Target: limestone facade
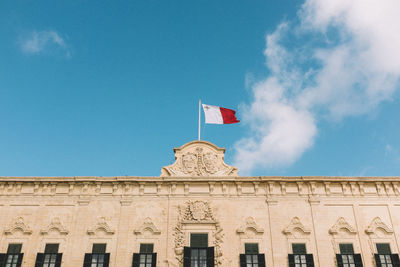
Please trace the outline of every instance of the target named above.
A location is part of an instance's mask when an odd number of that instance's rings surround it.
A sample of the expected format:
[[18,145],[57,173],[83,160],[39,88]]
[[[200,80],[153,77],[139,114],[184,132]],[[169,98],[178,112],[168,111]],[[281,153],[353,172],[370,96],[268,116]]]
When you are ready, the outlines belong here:
[[215,266],[239,267],[239,255],[244,253],[245,243],[258,243],[260,252],[265,254],[266,266],[288,266],[288,254],[292,253],[291,243],[306,243],[307,253],[313,253],[315,267],[337,266],[335,255],[339,253],[339,243],[353,243],[355,253],[361,254],[364,266],[369,267],[375,266],[376,243],[389,243],[392,253],[399,253],[400,229],[400,177],[244,177],[238,176],[237,169],[223,162],[224,150],[204,141],[195,141],[175,149],[176,163],[163,168],[161,177],[0,177],[0,253],[6,253],[9,244],[20,243],[24,254],[22,266],[35,266],[36,253],[43,252],[47,243],[58,243],[62,255],[62,266],[82,266],[85,253],[91,253],[93,243],[106,243],[106,252],[110,254],[110,267],[132,266],[132,254],[139,252],[140,243],[152,243],[157,254],[157,266],[182,266],[184,246],[190,246],[190,233],[208,233],[208,244],[215,248]]

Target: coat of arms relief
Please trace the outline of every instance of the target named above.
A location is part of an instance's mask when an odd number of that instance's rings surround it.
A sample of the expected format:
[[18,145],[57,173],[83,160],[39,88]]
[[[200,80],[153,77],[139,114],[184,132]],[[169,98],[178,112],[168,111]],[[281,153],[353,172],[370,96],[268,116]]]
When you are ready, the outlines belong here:
[[161,176],[237,176],[237,168],[225,164],[224,159],[224,155],[225,149],[217,147],[215,145],[205,141],[194,141],[186,144],[179,148],[174,148],[176,161],[171,165],[162,168]]
[[178,222],[175,228],[173,233],[175,240],[175,253],[176,259],[181,263],[183,259],[183,250],[184,246],[188,246],[188,242],[187,237],[188,230],[186,229],[188,225],[192,225],[191,230],[194,224],[211,226],[210,227],[212,235],[211,237],[212,243],[215,249],[215,266],[222,266],[222,255],[221,245],[223,241],[224,234],[222,232],[223,230],[219,222],[215,218],[212,210],[209,203],[206,201],[188,201],[185,207],[178,206]]

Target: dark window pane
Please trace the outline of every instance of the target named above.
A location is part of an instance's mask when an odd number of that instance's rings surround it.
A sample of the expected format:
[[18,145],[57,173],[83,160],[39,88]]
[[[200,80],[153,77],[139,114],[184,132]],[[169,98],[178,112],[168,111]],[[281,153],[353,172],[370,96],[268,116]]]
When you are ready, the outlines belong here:
[[7,253],[10,254],[17,254],[21,252],[22,244],[9,244],[8,246]]
[[245,243],[245,254],[258,254],[258,243]]
[[351,244],[339,244],[340,252],[342,254],[354,254],[354,252],[353,245]]
[[377,243],[376,245],[378,254],[391,254],[390,245],[389,243]]
[[303,243],[293,243],[292,246],[293,254],[306,254],[306,245]]
[[59,245],[60,244],[46,244],[44,253],[58,253]]
[[152,244],[140,244],[140,253],[153,253],[153,249],[154,245]]
[[190,241],[191,247],[208,247],[208,234],[191,234],[191,239]]
[[92,253],[103,254],[106,252],[106,244],[93,244],[92,251]]

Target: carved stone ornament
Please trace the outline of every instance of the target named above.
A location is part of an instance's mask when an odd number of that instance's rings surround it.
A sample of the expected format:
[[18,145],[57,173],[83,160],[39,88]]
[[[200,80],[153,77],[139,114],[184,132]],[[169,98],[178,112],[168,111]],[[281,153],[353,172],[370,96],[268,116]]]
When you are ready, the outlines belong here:
[[290,223],[283,231],[284,234],[287,235],[293,235],[295,230],[297,229],[302,231],[304,235],[305,234],[309,234],[312,232],[301,223],[299,218],[297,217],[293,217]]
[[214,223],[216,222],[213,216],[213,214],[208,202],[204,201],[189,201],[183,213],[183,220],[185,223],[196,222]]
[[367,229],[365,231],[368,235],[375,234],[376,234],[376,231],[378,228],[383,230],[384,231],[388,234],[392,234],[393,232],[393,230],[384,223],[379,217],[375,217],[371,222]]
[[145,231],[150,231],[153,235],[157,235],[161,234],[161,232],[154,224],[151,219],[152,218],[147,217],[144,221],[143,223],[138,229],[134,230],[134,234],[138,235],[143,234],[144,234]]
[[339,217],[335,224],[329,229],[329,234],[333,235],[338,234],[339,234],[340,230],[347,230],[347,232],[351,234],[355,234],[357,233],[356,229],[349,224],[343,217]]
[[115,231],[111,229],[107,222],[105,217],[100,217],[98,221],[95,226],[87,230],[87,232],[89,235],[93,235],[97,232],[95,231],[103,231],[107,234],[114,234]]
[[264,229],[263,229],[257,225],[253,217],[248,217],[246,220],[245,224],[238,228],[236,232],[240,234],[244,234],[248,228],[252,230],[256,233],[258,234],[262,234],[264,233]]
[[202,141],[193,141],[174,149],[176,162],[171,165],[162,168],[161,173],[161,177],[172,176],[182,176],[186,177],[201,176],[237,176],[238,168],[225,164],[224,159],[225,148],[220,148],[210,142]]
[[223,241],[224,234],[222,232],[223,230],[219,222],[215,219],[211,208],[208,202],[204,201],[188,201],[186,207],[183,208],[179,206],[178,209],[178,222],[174,230],[173,235],[175,239],[175,255],[177,260],[182,263],[183,259],[183,250],[186,243],[185,240],[185,233],[184,226],[190,224],[209,224],[213,225],[214,230],[212,232],[213,240],[213,244],[215,248],[215,266],[222,266],[222,255],[221,245]]
[[48,233],[52,230],[57,230],[60,234],[67,235],[69,232],[63,225],[58,217],[55,217],[51,222],[46,228],[41,230],[41,234],[50,234]]
[[17,217],[14,221],[9,227],[4,230],[4,233],[8,235],[13,233],[19,230],[22,231],[23,234],[27,234],[28,235],[32,234],[32,230],[29,227],[24,221],[23,217],[19,216],[21,217]]

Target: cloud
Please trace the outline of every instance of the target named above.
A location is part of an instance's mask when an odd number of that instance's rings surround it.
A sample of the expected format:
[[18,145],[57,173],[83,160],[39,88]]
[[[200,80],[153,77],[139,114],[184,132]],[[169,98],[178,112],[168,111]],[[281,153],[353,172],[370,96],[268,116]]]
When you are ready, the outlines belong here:
[[243,120],[248,126],[248,136],[235,143],[235,163],[243,173],[250,173],[253,169],[285,166],[291,164],[313,145],[318,131],[317,125],[320,120],[338,121],[348,116],[358,116],[372,111],[383,101],[390,100],[399,85],[400,71],[400,17],[396,12],[400,7],[400,2],[396,0],[375,1],[371,0],[307,0],[299,11],[298,22],[282,22],[273,33],[267,35],[265,54],[269,77],[252,85],[252,99],[250,103],[243,105]]
[[22,51],[27,54],[33,54],[31,55],[39,54],[46,51],[59,49],[66,53],[66,57],[70,55],[68,47],[65,41],[58,32],[54,31],[32,31],[30,34],[21,40],[20,45]]

